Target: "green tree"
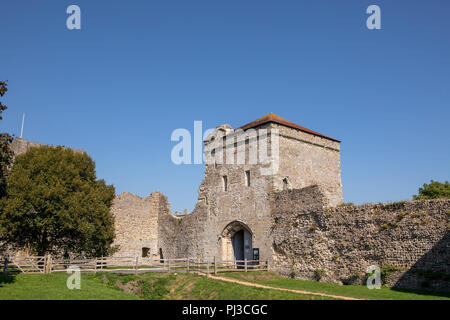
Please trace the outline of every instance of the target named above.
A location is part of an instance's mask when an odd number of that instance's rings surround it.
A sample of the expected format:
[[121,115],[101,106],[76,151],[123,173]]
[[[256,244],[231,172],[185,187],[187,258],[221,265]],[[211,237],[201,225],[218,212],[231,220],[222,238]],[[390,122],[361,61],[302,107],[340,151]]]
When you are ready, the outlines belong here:
[[[6,192],[6,180],[8,172],[8,168],[9,168],[13,158],[13,153],[10,148],[10,145],[13,139],[8,133],[0,133],[0,199],[5,196]],[[0,81],[0,97],[3,97],[7,90],[7,81]],[[2,113],[7,109],[7,105],[3,105],[0,101],[0,120],[2,120]]]
[[7,179],[7,194],[3,202],[3,209],[0,213],[0,233],[5,241],[17,247],[31,249],[35,254],[58,253],[70,252],[88,257],[110,254],[113,250],[111,244],[114,238],[114,219],[110,210],[115,194],[114,186],[107,186],[103,180],[97,180],[94,161],[84,152],[76,152],[70,149],[59,147],[42,146],[29,149],[26,153],[17,156]]
[[416,200],[434,199],[443,198],[450,198],[450,185],[448,181],[444,183],[443,183],[436,181],[431,180],[431,184],[425,184],[424,183],[423,188],[419,188],[419,194],[417,195],[413,195],[413,199]]

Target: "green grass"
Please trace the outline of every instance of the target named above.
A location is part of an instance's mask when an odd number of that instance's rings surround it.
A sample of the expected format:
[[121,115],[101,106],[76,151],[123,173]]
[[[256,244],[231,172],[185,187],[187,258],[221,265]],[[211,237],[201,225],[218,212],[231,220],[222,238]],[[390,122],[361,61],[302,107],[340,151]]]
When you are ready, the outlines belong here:
[[219,275],[235,279],[262,284],[269,286],[292,289],[304,290],[314,292],[318,292],[351,297],[369,299],[394,300],[450,300],[450,293],[442,293],[432,292],[401,289],[394,289],[384,286],[380,289],[375,289],[369,290],[366,286],[356,285],[348,285],[344,286],[335,284],[313,281],[299,280],[284,278],[272,272],[259,271],[245,273],[243,272],[228,272],[222,273]]
[[67,273],[53,273],[51,274],[21,274],[7,277],[0,275],[0,300],[12,299],[33,300],[63,299],[68,300],[83,299],[87,300],[110,299],[114,300],[131,299],[183,299],[206,300],[222,300],[235,299],[252,300],[256,299],[267,300],[275,299],[282,300],[320,300],[328,298],[318,296],[298,294],[275,290],[249,287],[237,284],[225,282],[192,274],[178,273],[177,275],[164,273],[125,274],[103,273],[81,273],[81,290],[70,290],[66,287]]
[[139,299],[136,295],[113,289],[100,281],[96,280],[93,274],[81,273],[81,290],[68,290],[66,282],[69,275],[62,272],[61,273],[43,274],[20,274],[13,276],[8,276],[0,275],[0,300],[47,300],[51,299],[58,300],[77,300],[81,299],[87,300],[120,299],[124,300],[135,299]]
[[[0,299],[46,300],[51,299],[75,300],[79,299],[92,300],[109,299],[113,300],[138,299],[165,299],[226,300],[230,299],[243,300],[252,300],[256,299],[267,300],[289,300],[293,299],[304,300],[316,300],[329,299],[325,297],[252,287],[226,282],[192,274],[180,273],[176,274],[158,273],[126,274],[104,273],[81,273],[81,290],[69,290],[66,285],[67,274],[62,272],[49,274],[20,274],[13,276],[6,276],[0,275]],[[346,286],[320,282],[289,279],[283,278],[271,272],[261,271],[252,272],[225,272],[218,275],[245,281],[257,283],[275,287],[293,289],[359,298],[374,299],[396,299],[401,300],[408,299],[443,299],[450,300],[450,294],[431,292],[392,289],[384,286],[379,290],[370,290],[366,287],[350,285]]]
[[231,299],[244,300],[256,300],[254,299],[269,300],[275,299],[282,300],[322,300],[328,298],[310,295],[297,294],[289,292],[251,287],[216,280],[193,274],[179,273],[177,275],[164,273],[147,273],[135,275],[129,275],[107,273],[109,274],[97,274],[97,278],[105,283],[112,288],[115,288],[127,286],[127,290],[133,291],[143,299],[170,299],[183,300],[187,299],[202,300],[227,300]]

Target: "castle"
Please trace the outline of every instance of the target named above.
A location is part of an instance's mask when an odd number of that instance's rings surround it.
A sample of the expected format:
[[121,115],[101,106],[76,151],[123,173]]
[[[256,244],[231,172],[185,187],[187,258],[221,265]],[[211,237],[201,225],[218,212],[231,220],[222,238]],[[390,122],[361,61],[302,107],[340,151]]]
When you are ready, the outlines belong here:
[[[204,258],[217,257],[223,260],[253,260],[255,255],[264,260],[271,259],[273,254],[270,237],[271,213],[272,206],[270,194],[281,190],[298,189],[317,184],[324,193],[329,205],[334,206],[342,203],[342,185],[340,175],[340,141],[300,126],[273,114],[269,114],[235,130],[228,125],[219,126],[204,140],[205,164],[205,175],[198,192],[198,202],[193,212],[183,216],[172,216],[167,199],[159,193],[153,193],[146,200],[127,193],[119,195],[116,199],[113,209],[117,224],[116,241],[121,248],[117,255],[142,255],[172,257],[188,256]],[[263,147],[267,147],[269,161],[277,161],[276,170],[267,174],[261,172],[269,166],[258,159]],[[269,150],[276,142],[279,150]],[[255,157],[252,162],[251,151],[256,150]],[[276,141],[273,134],[277,132]]]
[[[205,175],[198,191],[198,201],[192,213],[172,215],[167,197],[155,191],[147,199],[125,192],[117,196],[111,209],[115,219],[116,238],[114,244],[120,248],[116,255],[163,258],[191,257],[206,260],[267,260],[272,270],[283,275],[303,279],[318,279],[339,283],[362,283],[367,268],[372,265],[384,267],[388,285],[410,288],[428,287],[437,290],[450,290],[450,244],[449,233],[450,199],[445,199],[351,206],[343,205],[342,185],[340,175],[340,141],[303,127],[273,114],[269,114],[234,130],[228,125],[219,126],[204,140]],[[30,145],[23,140],[15,140],[14,152],[25,152]]]

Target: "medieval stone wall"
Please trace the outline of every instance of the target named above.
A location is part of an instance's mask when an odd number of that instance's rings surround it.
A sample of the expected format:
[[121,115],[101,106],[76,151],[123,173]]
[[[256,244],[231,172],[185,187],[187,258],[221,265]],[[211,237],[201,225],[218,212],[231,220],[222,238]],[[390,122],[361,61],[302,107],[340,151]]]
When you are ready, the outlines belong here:
[[115,256],[142,257],[143,247],[148,257],[159,257],[158,238],[158,204],[159,198],[156,192],[146,198],[142,198],[136,195],[129,193],[123,193],[115,198],[111,210],[115,220],[115,238],[113,246],[119,246],[119,251],[115,253]]
[[272,194],[272,218],[274,257],[274,270],[285,276],[291,276],[301,279],[316,279],[322,275],[322,280],[339,283],[362,283],[368,266],[375,265],[381,267],[386,285],[408,288],[429,288],[446,291],[450,290],[450,281],[445,281],[450,274],[450,245],[449,232],[450,200],[407,201],[389,204],[369,204],[358,206],[341,206],[331,208],[324,206],[324,197],[318,187],[314,186],[303,189],[284,191]]
[[[231,244],[228,239],[230,235],[225,232],[228,225],[234,222],[246,227],[252,232],[253,236],[252,248],[260,248],[261,259],[269,259],[271,255],[271,240],[267,237],[270,223],[266,177],[259,176],[259,170],[247,166],[241,167],[222,165],[220,168],[207,173],[199,189],[199,201],[192,213],[182,217],[172,217],[166,197],[162,201],[159,217],[159,241],[164,257],[170,258],[181,257],[188,257],[212,260],[214,256],[221,260],[231,260],[230,255],[225,252]],[[246,170],[250,170],[251,174],[252,188],[246,186],[244,179]],[[222,179],[225,174],[228,178],[228,191],[223,190]]]
[[[21,138],[14,138],[13,142],[11,144],[11,150],[13,151],[14,155],[15,156],[27,152],[30,148],[43,146],[44,145],[36,142],[32,142],[25,140]],[[85,150],[69,148],[75,152],[86,152],[84,151]]]

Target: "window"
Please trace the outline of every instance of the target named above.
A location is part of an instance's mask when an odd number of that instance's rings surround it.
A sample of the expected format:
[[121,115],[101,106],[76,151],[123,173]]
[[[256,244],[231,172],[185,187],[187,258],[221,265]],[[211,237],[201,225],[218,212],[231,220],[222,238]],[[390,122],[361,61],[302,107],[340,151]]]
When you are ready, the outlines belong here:
[[287,177],[283,178],[283,190],[287,190],[290,189],[290,185],[289,181]]
[[226,191],[228,190],[228,181],[227,176],[223,176],[223,190]]
[[142,250],[142,258],[146,258],[150,256],[150,249],[146,247],[143,247]]
[[247,187],[250,187],[250,171],[248,170],[246,171],[245,172],[245,182]]

